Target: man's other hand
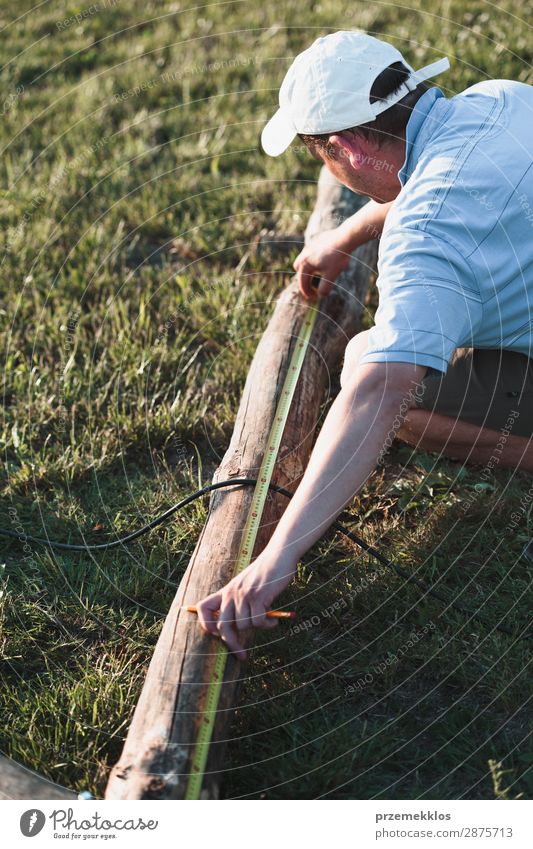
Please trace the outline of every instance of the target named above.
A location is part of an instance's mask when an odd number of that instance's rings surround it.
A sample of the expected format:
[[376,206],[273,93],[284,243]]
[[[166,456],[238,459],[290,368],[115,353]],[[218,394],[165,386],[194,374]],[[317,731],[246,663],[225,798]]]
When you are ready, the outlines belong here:
[[[313,238],[302,250],[294,262],[294,267],[297,274],[300,290],[306,298],[314,298],[317,294],[322,297],[328,295],[331,290],[338,275],[347,267],[351,254],[344,249],[340,228],[336,228],[324,232]],[[318,290],[313,285],[313,277],[321,277]]]

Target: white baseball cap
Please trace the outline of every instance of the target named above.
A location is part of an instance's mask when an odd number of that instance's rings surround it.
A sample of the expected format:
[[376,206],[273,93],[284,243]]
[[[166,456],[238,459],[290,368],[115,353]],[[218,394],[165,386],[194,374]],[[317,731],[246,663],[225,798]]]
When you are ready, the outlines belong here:
[[[402,99],[420,83],[450,68],[448,58],[443,58],[417,71],[412,68],[395,47],[360,31],[340,31],[318,39],[308,48],[296,57],[286,74],[279,92],[279,108],[263,129],[261,143],[264,150],[269,156],[277,156],[286,150],[298,133],[313,134],[334,133],[372,121],[381,113]],[[402,61],[410,73],[397,92],[384,100],[370,103],[370,90],[378,75],[388,67]]]

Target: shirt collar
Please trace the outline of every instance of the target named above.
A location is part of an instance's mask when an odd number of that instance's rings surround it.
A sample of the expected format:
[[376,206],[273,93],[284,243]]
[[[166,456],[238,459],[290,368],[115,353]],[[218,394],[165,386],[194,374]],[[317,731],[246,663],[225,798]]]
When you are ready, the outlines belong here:
[[[398,177],[402,186],[406,183],[416,166],[421,151],[428,137],[436,127],[435,122],[428,117],[437,99],[444,97],[442,90],[437,87],[432,87],[420,97],[413,109],[406,128],[406,156]],[[439,124],[443,116],[439,115]]]

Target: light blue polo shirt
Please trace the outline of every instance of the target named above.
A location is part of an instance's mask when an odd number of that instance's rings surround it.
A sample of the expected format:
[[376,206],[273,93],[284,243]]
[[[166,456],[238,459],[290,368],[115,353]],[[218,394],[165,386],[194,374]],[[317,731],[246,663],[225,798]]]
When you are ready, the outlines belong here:
[[378,268],[379,305],[362,362],[410,362],[444,372],[456,347],[510,349],[533,357],[533,86],[511,81],[499,80],[479,83],[448,100],[439,88],[431,88],[420,98],[408,122],[406,134],[406,158],[399,175],[402,188],[388,215],[380,242]]

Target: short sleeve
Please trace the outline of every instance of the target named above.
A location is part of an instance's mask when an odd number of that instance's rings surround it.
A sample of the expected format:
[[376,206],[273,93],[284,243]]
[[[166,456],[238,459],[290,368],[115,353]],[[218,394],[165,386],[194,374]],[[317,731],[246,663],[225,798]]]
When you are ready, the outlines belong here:
[[400,227],[393,227],[382,237],[378,267],[379,304],[375,317],[375,326],[370,330],[368,347],[360,362],[407,362],[446,372],[450,358],[457,347],[471,347],[471,339],[480,321],[482,309],[480,294],[468,263],[454,247],[441,238],[422,229]]

